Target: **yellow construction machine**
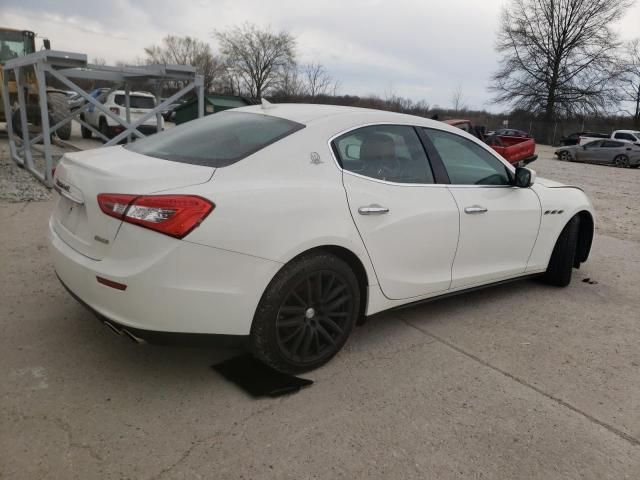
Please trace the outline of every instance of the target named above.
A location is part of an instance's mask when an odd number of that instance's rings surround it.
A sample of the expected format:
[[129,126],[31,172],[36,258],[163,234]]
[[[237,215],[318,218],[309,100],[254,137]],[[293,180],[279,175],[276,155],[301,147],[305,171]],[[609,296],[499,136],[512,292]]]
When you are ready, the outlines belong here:
[[[35,33],[27,30],[19,30],[0,27],[0,66],[4,65],[8,61],[18,57],[30,54],[35,52]],[[27,106],[27,118],[30,123],[37,128],[41,122],[37,82],[34,73],[27,73],[24,79],[25,98]],[[12,72],[9,72],[8,90],[11,112],[4,112],[4,103],[0,97],[0,122],[7,122],[11,121],[15,132],[19,134],[21,130],[20,113],[18,107],[18,96],[17,83]],[[66,93],[61,90],[47,87],[47,101],[51,126],[57,123],[70,114]],[[56,130],[56,134],[63,140],[69,140],[71,132],[71,123],[69,122]],[[44,39],[42,48],[49,49],[50,45],[48,40]],[[4,71],[0,68],[0,81],[3,81]]]

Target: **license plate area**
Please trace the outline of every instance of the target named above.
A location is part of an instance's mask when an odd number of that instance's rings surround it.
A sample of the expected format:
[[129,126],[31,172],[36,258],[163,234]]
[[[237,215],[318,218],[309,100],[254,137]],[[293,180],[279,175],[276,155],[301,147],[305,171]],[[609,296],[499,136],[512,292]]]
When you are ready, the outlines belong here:
[[72,201],[64,196],[60,196],[57,209],[57,218],[61,225],[70,233],[75,235],[79,233],[79,228],[83,221],[86,217],[85,206]]

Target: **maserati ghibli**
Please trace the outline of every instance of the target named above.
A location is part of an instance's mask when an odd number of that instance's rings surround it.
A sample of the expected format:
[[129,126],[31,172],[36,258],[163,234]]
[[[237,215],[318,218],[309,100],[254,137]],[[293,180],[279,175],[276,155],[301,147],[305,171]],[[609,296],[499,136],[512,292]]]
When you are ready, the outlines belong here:
[[594,210],[582,189],[539,178],[530,169],[512,166],[485,144],[462,130],[437,121],[401,114],[348,107],[262,103],[195,120],[127,145],[66,154],[55,170],[54,183],[59,196],[49,222],[49,239],[55,271],[66,289],[115,331],[136,341],[161,342],[167,339],[239,340],[259,359],[278,370],[292,374],[323,366],[342,348],[355,325],[377,312],[510,280],[534,276],[560,288],[569,284],[573,270],[588,259],[594,230]]

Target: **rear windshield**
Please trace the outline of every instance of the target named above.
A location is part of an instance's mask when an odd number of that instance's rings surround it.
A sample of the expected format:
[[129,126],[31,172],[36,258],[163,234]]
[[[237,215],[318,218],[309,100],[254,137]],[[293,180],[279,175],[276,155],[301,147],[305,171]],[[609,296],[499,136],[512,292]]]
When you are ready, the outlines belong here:
[[298,130],[303,129],[304,125],[281,118],[259,114],[240,112],[220,112],[198,120],[191,121],[135,142],[125,147],[135,152],[150,156],[173,161],[217,168],[230,165],[289,135]]
[[[155,108],[155,99],[152,97],[142,96],[130,95],[130,108],[151,109]],[[114,101],[117,105],[125,107],[126,106],[124,94],[115,95]]]

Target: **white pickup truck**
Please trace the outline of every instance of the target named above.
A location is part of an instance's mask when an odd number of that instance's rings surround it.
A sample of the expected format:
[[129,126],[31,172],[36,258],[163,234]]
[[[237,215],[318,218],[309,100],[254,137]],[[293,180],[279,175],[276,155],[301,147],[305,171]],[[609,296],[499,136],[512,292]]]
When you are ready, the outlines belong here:
[[[106,115],[92,105],[80,116],[83,120],[98,130],[109,139],[121,133],[125,129],[122,125]],[[109,90],[100,88],[91,92],[91,95],[98,100],[106,95],[101,101],[111,112],[126,121],[126,111],[125,92],[122,90],[113,91],[107,94]],[[130,92],[130,121],[134,122],[157,106],[155,98],[151,93],[139,91]],[[141,132],[146,135],[154,133],[158,130],[156,116],[154,115],[149,118],[141,125],[136,128]],[[91,138],[92,134],[91,130],[82,126],[81,131],[83,138]],[[164,120],[160,116],[160,130],[164,130]]]
[[[615,130],[610,136],[611,139],[621,140],[631,142],[635,144],[640,145],[640,131],[628,130]],[[579,140],[579,145],[583,145],[592,141],[603,139],[598,137],[581,136]]]

